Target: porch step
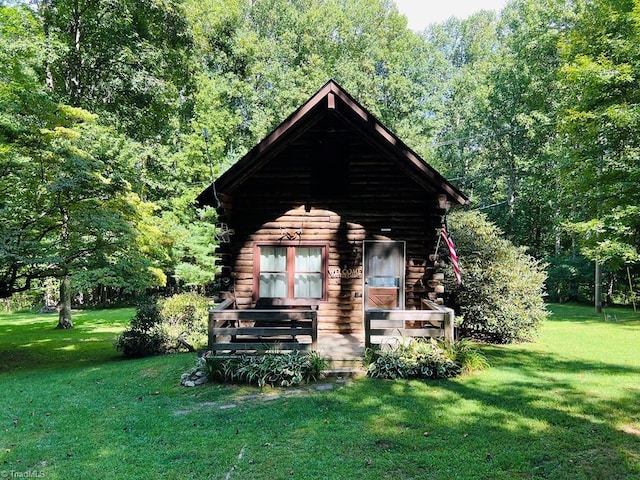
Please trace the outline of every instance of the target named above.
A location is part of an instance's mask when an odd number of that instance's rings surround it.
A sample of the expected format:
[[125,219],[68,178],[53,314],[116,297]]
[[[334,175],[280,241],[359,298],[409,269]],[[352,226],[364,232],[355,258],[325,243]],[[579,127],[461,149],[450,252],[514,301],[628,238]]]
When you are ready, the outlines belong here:
[[318,352],[328,360],[328,367],[324,374],[333,377],[356,377],[365,375],[365,371],[363,366],[364,350],[364,339],[362,334],[339,334],[319,333],[318,338]]
[[350,357],[344,356],[340,356],[335,358],[329,358],[327,370],[324,372],[327,376],[336,377],[343,377],[347,378],[364,376],[366,373],[363,363],[363,356],[357,356]]
[[329,368],[333,370],[344,369],[354,369],[363,368],[363,357],[356,357],[354,358],[329,358],[328,360]]
[[360,359],[364,354],[364,339],[363,335],[353,334],[335,334],[319,333],[317,345],[317,349],[320,354],[331,360],[345,360]]
[[352,378],[358,378],[366,376],[366,371],[361,365],[360,367],[346,368],[331,368],[322,372],[327,377]]

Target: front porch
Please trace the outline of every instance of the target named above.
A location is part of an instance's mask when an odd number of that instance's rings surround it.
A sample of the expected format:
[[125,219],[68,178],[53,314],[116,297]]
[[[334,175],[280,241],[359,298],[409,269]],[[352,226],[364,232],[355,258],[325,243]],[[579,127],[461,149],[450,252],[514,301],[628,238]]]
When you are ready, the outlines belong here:
[[233,300],[226,300],[209,312],[209,350],[220,356],[263,353],[269,351],[316,351],[329,360],[330,373],[340,375],[361,371],[365,348],[377,348],[409,338],[441,337],[454,340],[454,314],[452,310],[426,300],[422,301],[423,310],[367,310],[364,315],[364,330],[359,332],[341,333],[318,331],[317,309],[313,308],[255,309],[235,309]]

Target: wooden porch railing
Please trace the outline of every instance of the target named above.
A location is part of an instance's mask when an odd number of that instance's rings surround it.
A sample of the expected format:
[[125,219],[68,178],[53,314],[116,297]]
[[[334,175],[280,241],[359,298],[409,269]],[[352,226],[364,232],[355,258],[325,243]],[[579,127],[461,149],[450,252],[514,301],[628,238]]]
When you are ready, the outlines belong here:
[[454,323],[455,315],[452,309],[440,306],[427,300],[422,301],[423,310],[370,310],[365,313],[365,346],[368,348],[374,345],[379,345],[389,341],[390,339],[422,337],[443,337],[451,341],[454,341]]
[[209,350],[218,353],[245,353],[274,349],[281,351],[294,351],[315,350],[317,346],[317,311],[312,309],[230,309],[234,302],[228,300],[209,311],[209,327],[208,331],[209,345]]

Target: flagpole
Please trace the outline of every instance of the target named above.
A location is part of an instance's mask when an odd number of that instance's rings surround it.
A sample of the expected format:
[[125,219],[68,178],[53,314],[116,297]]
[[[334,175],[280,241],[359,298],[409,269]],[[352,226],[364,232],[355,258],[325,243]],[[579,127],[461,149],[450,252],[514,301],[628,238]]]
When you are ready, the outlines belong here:
[[439,230],[438,234],[438,238],[434,254],[434,264],[437,260],[437,258],[439,247],[441,240],[441,236],[442,226]]
[[454,243],[446,227],[446,216],[443,220],[442,227],[440,231],[440,237],[444,238],[445,242],[447,245],[449,253],[449,256],[451,260],[455,275],[457,285],[462,283],[460,270],[459,263]]

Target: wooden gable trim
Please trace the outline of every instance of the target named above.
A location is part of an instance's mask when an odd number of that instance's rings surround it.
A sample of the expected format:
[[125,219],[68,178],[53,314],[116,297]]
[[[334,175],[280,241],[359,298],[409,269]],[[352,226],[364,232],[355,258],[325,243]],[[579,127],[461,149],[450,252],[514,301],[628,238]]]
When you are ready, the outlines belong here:
[[328,93],[325,86],[310,100],[293,113],[263,140],[252,149],[240,160],[235,164],[216,181],[217,190],[230,192],[237,186],[267,163],[271,158],[284,149],[291,143],[301,136],[310,128],[321,119],[326,110],[320,103]]
[[[348,109],[339,109],[340,116],[353,127],[362,131],[364,125],[366,129],[374,135],[366,135],[376,146],[381,147],[389,152],[409,161],[410,168],[402,168],[427,191],[437,191],[439,187],[461,205],[466,205],[470,203],[469,199],[452,185],[440,174],[423,160],[411,149],[346,92],[339,87],[335,94],[347,105]],[[355,113],[363,123],[351,121],[349,112]],[[405,167],[405,162],[399,161],[400,168]]]
[[[428,191],[435,192],[439,190],[446,192],[453,200],[462,205],[468,204],[469,200],[434,169],[425,162],[334,81],[330,80],[304,104],[292,114],[216,181],[216,187],[218,191],[230,193],[239,185],[266,164],[275,155],[283,150],[306,132],[329,112],[334,112],[349,123],[354,128],[360,131],[377,146],[385,149],[406,173]],[[213,192],[210,186],[196,198],[199,204],[206,204]]]

